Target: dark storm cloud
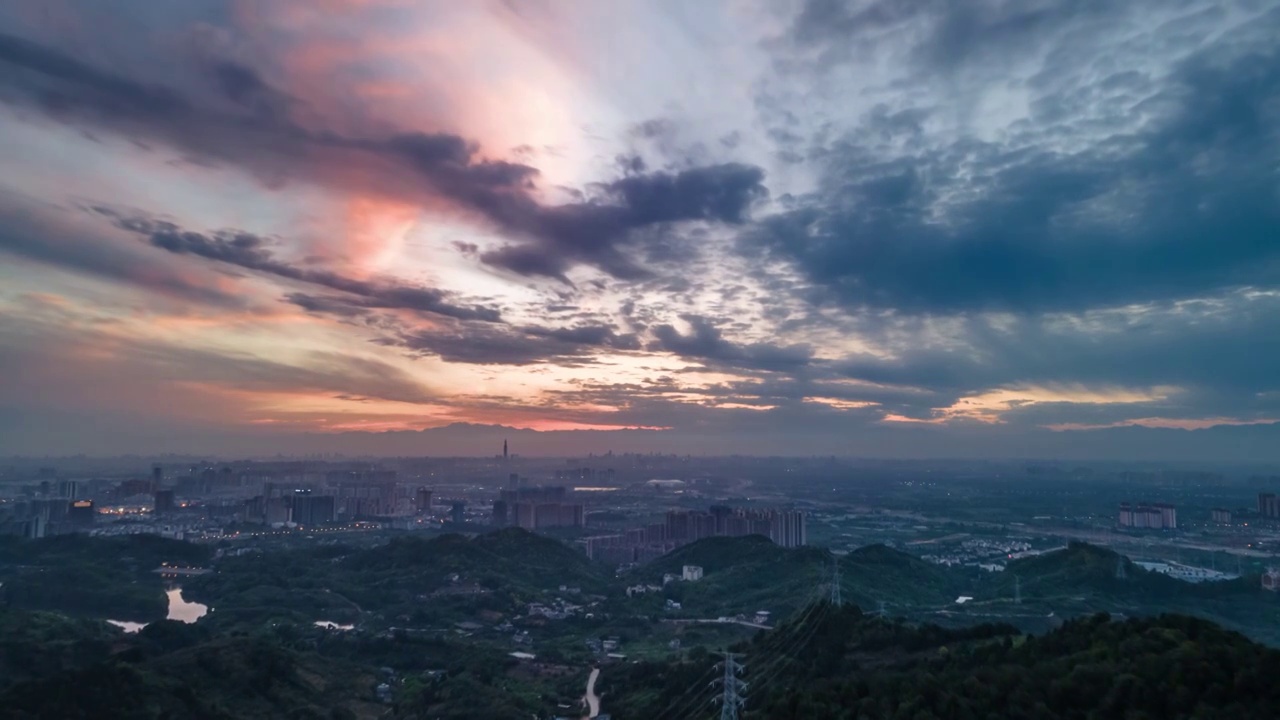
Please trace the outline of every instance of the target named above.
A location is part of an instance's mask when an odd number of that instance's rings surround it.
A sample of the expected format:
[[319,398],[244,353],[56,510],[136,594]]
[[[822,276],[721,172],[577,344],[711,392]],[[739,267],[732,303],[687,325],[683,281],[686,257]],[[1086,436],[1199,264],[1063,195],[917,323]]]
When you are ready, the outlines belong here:
[[[846,305],[925,313],[995,310],[1022,312],[1069,310],[1280,283],[1280,205],[1276,192],[1275,158],[1280,156],[1280,54],[1274,46],[1243,45],[1201,54],[1180,65],[1166,86],[1141,101],[1141,110],[1154,118],[1137,132],[1116,135],[1076,151],[1005,145],[964,138],[909,159],[886,159],[858,144],[858,133],[828,150],[821,191],[797,208],[769,218],[751,235],[756,244],[797,263],[810,280]],[[1280,11],[1267,17],[1280,35]]]
[[669,351],[685,359],[705,361],[710,364],[757,370],[778,371],[795,371],[809,364],[812,358],[812,349],[804,345],[790,345],[784,346],[761,342],[745,344],[734,343],[724,338],[722,331],[708,319],[694,315],[683,315],[683,319],[691,326],[691,332],[686,335],[670,325],[658,325],[650,329],[656,341],[650,344],[649,349]]
[[615,328],[602,325],[581,325],[559,328],[533,327],[518,328],[507,326],[460,323],[451,329],[407,332],[382,340],[382,344],[397,346],[439,357],[445,361],[485,365],[526,365],[542,363],[576,366],[595,362],[594,356],[605,350],[628,351],[641,349],[635,335],[618,333]]
[[[193,255],[234,266],[303,283],[316,285],[355,296],[355,300],[331,298],[325,300],[331,308],[343,304],[368,308],[401,309],[421,311],[465,320],[500,321],[500,312],[495,308],[476,305],[466,306],[454,304],[449,293],[433,288],[354,279],[326,270],[303,268],[279,260],[272,253],[266,240],[254,234],[234,231],[205,234],[184,230],[170,222],[143,217],[123,215],[107,208],[95,208],[96,212],[110,218],[121,228],[142,235],[152,245],[178,255]],[[319,302],[306,295],[296,295],[304,300],[296,303],[313,310]]]
[[478,157],[475,144],[448,133],[407,133],[375,138],[352,137],[308,129],[288,119],[287,96],[271,87],[251,68],[228,62],[215,63],[206,82],[236,109],[225,111],[196,103],[197,93],[181,94],[169,88],[136,81],[94,67],[68,54],[7,35],[0,35],[0,101],[37,107],[57,119],[103,127],[141,141],[161,141],[206,160],[233,163],[251,170],[271,186],[290,179],[362,188],[425,202],[443,200],[485,219],[513,237],[513,243],[481,255],[482,262],[520,274],[562,278],[570,266],[584,262],[619,278],[640,278],[647,273],[621,249],[632,231],[669,223],[696,221],[741,224],[752,206],[767,196],[760,168],[735,164],[630,174],[594,187],[588,200],[555,206],[542,205],[532,194],[538,171],[527,165]]
[[561,278],[569,266],[578,262],[594,265],[620,279],[641,279],[649,274],[621,250],[633,232],[658,225],[696,220],[739,225],[747,221],[749,209],[769,195],[763,184],[764,174],[759,167],[731,163],[677,171],[633,174],[594,187],[594,196],[586,202],[552,207],[512,204],[503,207],[504,225],[528,230],[540,242],[509,245],[481,256],[482,261],[521,274]]
[[[995,323],[979,318],[968,318],[956,334],[965,339],[966,347],[902,347],[894,357],[853,356],[835,364],[834,370],[849,378],[894,387],[928,388],[931,392],[914,402],[907,396],[903,414],[920,417],[958,397],[979,393],[989,388],[1022,386],[1172,388],[1173,397],[1160,407],[1182,414],[1219,415],[1272,411],[1280,394],[1280,373],[1273,359],[1280,353],[1280,296],[1239,293],[1201,303],[1172,303],[1139,312],[1085,319],[1079,324],[1058,319],[1024,317]],[[1117,407],[1111,412],[1140,418],[1143,409]]]

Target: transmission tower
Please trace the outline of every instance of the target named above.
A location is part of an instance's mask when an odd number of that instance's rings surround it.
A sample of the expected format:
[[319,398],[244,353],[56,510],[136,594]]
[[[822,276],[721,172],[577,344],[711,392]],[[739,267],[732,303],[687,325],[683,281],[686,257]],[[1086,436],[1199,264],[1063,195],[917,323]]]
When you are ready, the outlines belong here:
[[882,618],[887,617],[886,601],[880,600],[878,602],[878,606],[877,615]]
[[724,652],[723,675],[719,681],[722,686],[722,696],[717,699],[721,706],[720,720],[739,720],[739,711],[745,700],[744,694],[747,686],[745,682],[738,679],[737,675],[746,667],[737,662],[733,653]]
[[840,574],[839,561],[838,557],[833,556],[833,578],[831,592],[831,603],[836,607],[842,607],[842,598]]
[[1116,579],[1123,580],[1127,578],[1126,568],[1124,558],[1120,557],[1117,562],[1117,566],[1115,574]]

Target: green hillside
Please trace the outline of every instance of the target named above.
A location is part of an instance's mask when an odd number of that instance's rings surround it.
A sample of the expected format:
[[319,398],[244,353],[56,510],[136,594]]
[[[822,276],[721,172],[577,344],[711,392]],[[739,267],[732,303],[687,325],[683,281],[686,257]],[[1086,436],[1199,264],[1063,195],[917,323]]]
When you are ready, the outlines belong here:
[[[960,630],[911,625],[865,616],[856,608],[817,607],[803,620],[732,648],[746,666],[747,698],[742,717],[792,720],[804,718],[910,720],[1010,718],[1077,719],[1109,718],[1142,719],[1273,718],[1280,712],[1280,687],[1272,681],[1280,667],[1280,653],[1202,620],[1180,616],[1115,621],[1105,615],[1080,618],[1042,636],[1020,636],[1008,625],[982,625]],[[714,656],[680,662],[640,663],[614,671],[604,688],[614,698],[610,706],[615,718],[655,720],[685,716],[689,708],[708,707],[717,689],[704,681],[716,672]]]
[[624,577],[628,582],[661,583],[664,573],[679,575],[684,564],[703,567],[703,579],[696,582],[673,581],[664,588],[664,596],[681,603],[686,614],[714,617],[767,610],[777,617],[784,617],[826,592],[830,581],[831,556],[824,550],[813,548],[786,549],[778,546],[763,536],[717,537],[703,539],[682,547]]
[[216,566],[216,572],[189,580],[183,585],[186,597],[218,608],[209,621],[225,627],[260,627],[283,621],[305,623],[316,621],[353,622],[363,619],[382,625],[445,626],[487,611],[505,613],[565,586],[587,593],[608,592],[612,580],[607,570],[589,561],[583,554],[556,540],[513,528],[471,538],[452,534],[426,539],[410,536],[398,537],[383,545],[362,549],[334,546],[262,553],[222,559]]
[[699,540],[680,547],[648,564],[642,570],[645,575],[660,578],[664,573],[680,574],[684,565],[699,565],[708,575],[745,565],[764,566],[783,563],[791,555],[790,551],[777,545],[761,534],[741,537],[712,537]]
[[1068,548],[1011,562],[1004,573],[993,574],[977,591],[978,602],[965,608],[966,611],[986,611],[1002,607],[1012,612],[1015,595],[1020,594],[1022,602],[1015,608],[1022,613],[1052,613],[1061,618],[1096,612],[1141,616],[1156,615],[1165,612],[1184,614],[1208,619],[1260,641],[1280,645],[1280,598],[1261,589],[1257,576],[1227,581],[1190,583],[1146,570],[1114,551],[1084,543],[1071,543]]
[[104,622],[70,617],[50,612],[31,612],[9,608],[0,607],[0,688],[9,683],[32,679],[97,662],[106,658],[120,637],[118,629]]
[[224,638],[152,657],[143,652],[125,653],[103,661],[40,678],[18,682],[0,693],[0,706],[7,718],[92,718],[105,717],[135,719],[196,718],[211,720],[284,717],[317,719],[375,717],[380,710],[373,702],[374,675],[315,656],[293,652],[265,639]]
[[[704,569],[704,580],[694,583],[671,583],[667,595],[685,603],[687,609],[730,614],[753,612],[758,609],[767,609],[780,619],[815,599],[829,597],[834,575],[834,557],[824,550],[810,547],[784,549],[761,536],[706,538],[680,548],[636,571],[636,576],[654,582],[665,573],[679,574],[683,565],[698,565]],[[845,600],[874,608],[882,600],[892,609],[925,605],[935,606],[953,601],[958,588],[965,586],[961,575],[882,545],[871,545],[839,557],[842,593]]]
[[456,573],[493,589],[506,585],[539,589],[552,589],[562,585],[581,586],[583,590],[601,590],[608,581],[607,573],[591,562],[580,552],[558,541],[517,528],[508,528],[472,538],[451,534],[428,539],[409,537],[397,538],[385,545],[353,553],[342,560],[340,567],[355,574],[379,576],[386,573],[411,573],[428,584],[434,582],[438,588],[450,582],[448,576]]
[[842,592],[845,600],[874,610],[883,601],[890,612],[906,607],[951,603],[959,592],[968,585],[961,579],[961,573],[925,561],[915,556],[877,544],[859,548],[840,558]]
[[4,597],[11,606],[36,610],[52,610],[73,614],[144,622],[163,618],[167,609],[163,579],[152,571],[164,562],[198,566],[209,560],[211,553],[208,547],[147,535],[100,538],[71,534],[32,540],[0,536],[0,584],[4,585]]

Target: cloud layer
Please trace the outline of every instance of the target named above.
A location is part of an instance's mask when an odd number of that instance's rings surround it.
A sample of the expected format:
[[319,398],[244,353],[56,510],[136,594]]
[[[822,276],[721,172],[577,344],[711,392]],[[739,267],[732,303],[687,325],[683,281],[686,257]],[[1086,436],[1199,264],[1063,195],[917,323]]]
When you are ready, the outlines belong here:
[[[798,0],[794,3],[622,3],[610,14],[572,5],[329,3],[325,9],[208,1],[106,14],[87,2],[0,10],[0,222],[0,369],[25,381],[0,393],[0,426],[20,429],[0,452],[128,451],[305,449],[324,436],[379,453],[415,440],[422,429],[511,425],[545,433],[548,449],[590,451],[602,443],[678,451],[1111,456],[1280,459],[1280,369],[1280,179],[1280,9],[1242,0],[1114,3],[897,0]],[[109,434],[92,429],[105,417],[129,417]]]

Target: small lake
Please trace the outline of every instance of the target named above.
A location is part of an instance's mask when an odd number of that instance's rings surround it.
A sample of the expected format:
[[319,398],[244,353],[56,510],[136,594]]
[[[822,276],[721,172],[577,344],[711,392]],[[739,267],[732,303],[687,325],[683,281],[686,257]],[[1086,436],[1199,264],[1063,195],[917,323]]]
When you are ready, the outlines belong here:
[[194,623],[199,619],[207,614],[209,610],[205,604],[186,601],[182,596],[181,587],[167,591],[168,603],[167,619],[174,620],[189,624]]
[[[189,624],[194,623],[209,612],[208,607],[204,604],[187,601],[183,598],[181,588],[175,588],[167,591],[168,607],[166,619],[178,621]],[[120,628],[127,633],[136,633],[149,624],[129,621],[107,620],[108,623]]]

